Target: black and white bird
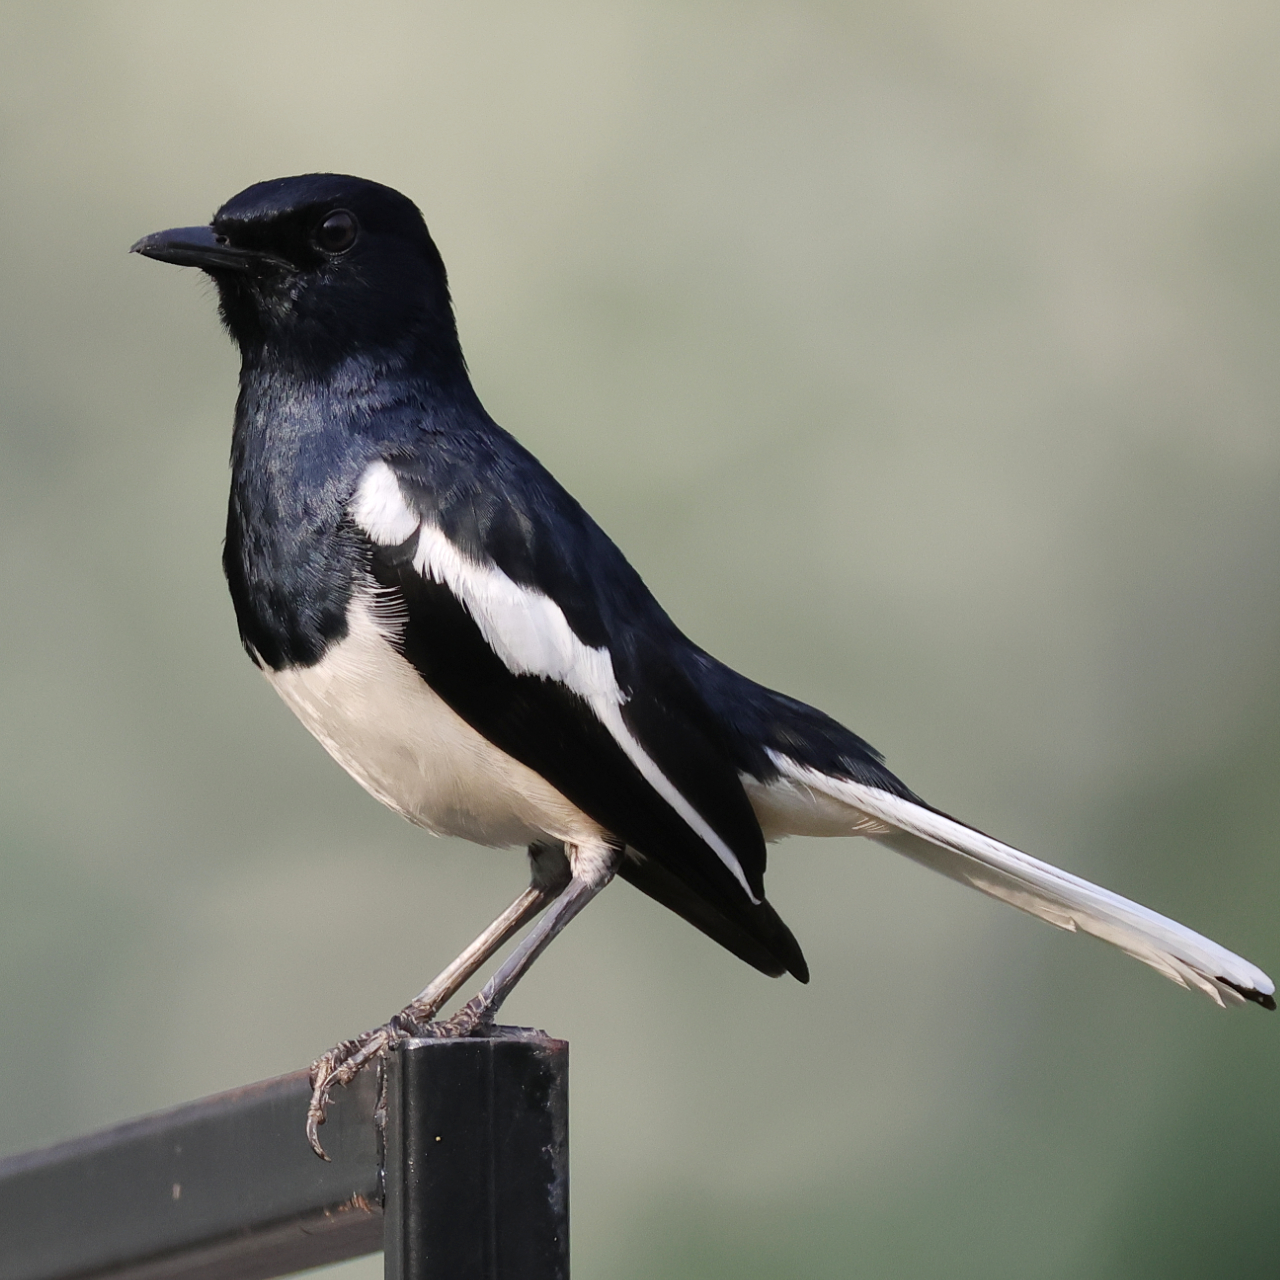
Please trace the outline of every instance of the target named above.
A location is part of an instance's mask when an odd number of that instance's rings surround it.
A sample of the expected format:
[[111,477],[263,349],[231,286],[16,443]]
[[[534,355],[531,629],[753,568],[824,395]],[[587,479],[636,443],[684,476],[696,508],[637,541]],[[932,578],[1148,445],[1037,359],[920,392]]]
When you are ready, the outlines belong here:
[[[216,283],[222,317],[242,356],[224,565],[245,649],[279,694],[340,765],[379,800],[421,827],[491,846],[528,846],[531,885],[463,954],[390,1022],[336,1048],[315,1063],[309,1133],[314,1146],[330,1091],[406,1034],[467,1034],[484,1025],[546,945],[616,874],[767,975],[810,976],[798,942],[765,897],[766,843],[790,834],[870,837],[933,869],[1060,927],[1091,933],[1221,1004],[1251,1001],[1274,1010],[1274,983],[1254,965],[1176,922],[1012,848],[937,811],[905,786],[867,743],[820,711],[748,680],[712,657],[680,632],[612,541],[537,460],[486,414],[471,384],[457,334],[443,262],[414,203],[389,187],[349,176],[316,174],[258,183],[233,197],[206,226],[157,232],[132,247],[145,257],[202,268]],[[546,907],[547,911],[477,996],[445,1023],[432,1019],[482,963]]]

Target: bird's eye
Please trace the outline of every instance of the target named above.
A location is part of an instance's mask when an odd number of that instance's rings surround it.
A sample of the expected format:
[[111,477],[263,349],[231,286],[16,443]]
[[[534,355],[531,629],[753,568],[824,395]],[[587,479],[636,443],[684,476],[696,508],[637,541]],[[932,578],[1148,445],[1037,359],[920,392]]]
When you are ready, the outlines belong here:
[[357,220],[353,214],[345,210],[336,210],[325,217],[313,234],[313,243],[316,248],[327,254],[334,255],[341,253],[350,248],[357,238],[359,227]]

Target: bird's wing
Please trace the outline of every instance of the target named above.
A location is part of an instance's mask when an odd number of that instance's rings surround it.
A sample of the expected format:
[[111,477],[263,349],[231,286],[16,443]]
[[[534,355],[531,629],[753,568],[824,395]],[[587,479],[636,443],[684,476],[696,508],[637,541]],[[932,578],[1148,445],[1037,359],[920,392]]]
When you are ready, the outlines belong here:
[[822,834],[834,834],[842,822],[850,834],[863,833],[932,869],[1069,931],[1081,930],[1109,942],[1183,986],[1204,992],[1221,1005],[1249,1000],[1274,1010],[1274,983],[1260,969],[1207,938],[1143,906],[1021,852],[905,796],[798,762],[780,751],[769,752],[777,772],[768,783],[756,786],[758,809],[768,806],[779,822],[789,812],[793,823]]
[[572,499],[526,456],[504,472],[504,458],[468,457],[451,467],[447,441],[430,458],[375,460],[364,472],[349,510],[353,523],[367,541],[375,580],[393,592],[403,620],[403,652],[435,692],[487,740],[535,771],[614,836],[659,865],[711,908],[768,937],[766,945],[793,972],[804,971],[800,949],[763,900],[764,840],[731,757],[717,740],[718,722],[700,703],[695,685],[666,651],[683,640],[624,559]]

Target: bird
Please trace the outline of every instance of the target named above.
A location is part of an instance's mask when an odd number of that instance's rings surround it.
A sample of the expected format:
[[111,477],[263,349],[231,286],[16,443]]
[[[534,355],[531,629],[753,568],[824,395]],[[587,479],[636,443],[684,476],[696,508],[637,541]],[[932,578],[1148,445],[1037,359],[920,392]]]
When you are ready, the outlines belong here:
[[[144,236],[131,252],[203,271],[215,284],[221,318],[241,357],[223,564],[244,649],[291,710],[339,764],[380,802],[429,832],[528,851],[529,885],[472,944],[389,1022],[337,1045],[313,1063],[306,1135],[315,1151],[332,1092],[407,1037],[482,1034],[513,987],[561,930],[616,877],[627,881],[765,975],[810,979],[800,944],[765,895],[766,844],[788,835],[868,837],[952,879],[1064,929],[1092,934],[1222,1005],[1252,1002],[1274,1011],[1274,982],[1256,966],[1173,920],[1028,855],[932,807],[891,772],[875,748],[822,711],[759,684],[718,661],[678,628],[613,541],[528,450],[489,416],[474,389],[462,351],[444,261],[416,204],[392,187],[349,175],[317,173],[257,182],[225,202],[208,223]],[[436,1017],[485,963],[530,922],[535,922],[476,995],[449,1018]]]

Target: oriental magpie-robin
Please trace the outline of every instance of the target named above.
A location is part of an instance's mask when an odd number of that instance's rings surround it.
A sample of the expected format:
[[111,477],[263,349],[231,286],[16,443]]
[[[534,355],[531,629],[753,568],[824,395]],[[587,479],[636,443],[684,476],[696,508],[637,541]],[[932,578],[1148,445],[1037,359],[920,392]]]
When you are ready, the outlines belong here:
[[[390,1022],[332,1050],[315,1064],[308,1133],[315,1148],[329,1092],[406,1034],[467,1034],[484,1025],[545,945],[617,874],[768,975],[810,976],[797,941],[764,896],[765,842],[790,834],[868,836],[942,873],[1064,928],[1088,931],[1221,1004],[1249,1000],[1274,1010],[1274,983],[1254,965],[1167,918],[1018,851],[939,812],[908,790],[867,743],[818,710],[754,683],[715,660],[680,632],[615,545],[540,463],[487,415],[471,385],[458,338],[443,262],[414,203],[390,188],[351,176],[316,174],[259,183],[231,198],[207,226],[157,232],[132,247],[147,258],[204,269],[216,284],[222,317],[242,355],[224,564],[245,649],[285,701],[336,760],[377,798],[419,826],[493,846],[528,846],[531,886],[451,965]],[[444,1023],[433,1018],[483,962],[546,907],[546,913],[477,996]]]

